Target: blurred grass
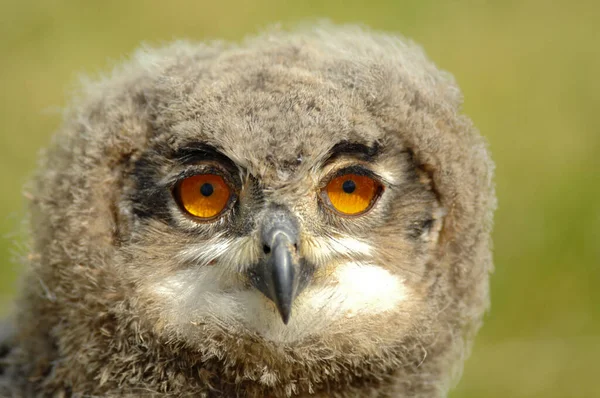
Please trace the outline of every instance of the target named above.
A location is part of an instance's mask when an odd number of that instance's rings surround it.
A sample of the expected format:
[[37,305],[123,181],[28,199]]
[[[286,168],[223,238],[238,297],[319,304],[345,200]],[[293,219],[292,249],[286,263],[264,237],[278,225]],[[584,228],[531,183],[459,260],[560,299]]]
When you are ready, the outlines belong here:
[[498,209],[494,234],[496,271],[492,280],[493,306],[460,383],[451,397],[597,397],[597,378],[600,353],[600,138],[600,81],[597,77],[600,66],[600,3],[591,1],[417,1],[315,1],[293,2],[272,0],[194,1],[38,1],[25,0],[0,3],[0,150],[0,175],[5,189],[0,197],[0,314],[8,312],[19,268],[16,257],[24,252],[22,187],[35,166],[37,154],[60,123],[60,111],[81,73],[98,73],[130,53],[141,42],[159,43],[182,37],[194,39],[217,38],[236,39],[276,22],[291,23],[309,18],[327,17],[336,22],[353,22],[403,34],[423,45],[432,59],[441,67],[454,73],[465,94],[465,109],[489,141],[497,166]]

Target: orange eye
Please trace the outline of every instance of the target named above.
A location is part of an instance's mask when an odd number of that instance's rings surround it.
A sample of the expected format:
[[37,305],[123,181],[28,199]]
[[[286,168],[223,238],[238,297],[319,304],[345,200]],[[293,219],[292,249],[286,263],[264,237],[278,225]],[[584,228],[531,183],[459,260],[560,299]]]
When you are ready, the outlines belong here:
[[176,189],[176,193],[181,204],[191,215],[201,218],[211,218],[217,215],[223,211],[227,204],[231,195],[231,190],[221,176],[212,174],[201,174],[189,177],[180,182]]
[[347,174],[332,179],[324,189],[331,204],[338,212],[348,215],[357,215],[366,211],[370,208],[382,188],[381,184],[369,177],[355,174]]

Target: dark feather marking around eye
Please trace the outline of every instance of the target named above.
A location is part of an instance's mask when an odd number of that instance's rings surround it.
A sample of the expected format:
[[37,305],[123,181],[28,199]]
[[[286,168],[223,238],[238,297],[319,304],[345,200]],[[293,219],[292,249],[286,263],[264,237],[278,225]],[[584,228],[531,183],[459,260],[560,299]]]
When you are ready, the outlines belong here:
[[[213,147],[199,142],[195,142],[175,150],[165,145],[154,147],[144,152],[140,158],[135,162],[132,175],[135,185],[135,189],[131,194],[129,199],[134,213],[139,219],[152,219],[159,220],[175,228],[179,226],[171,211],[171,203],[173,196],[171,184],[177,182],[172,179],[165,181],[166,166],[171,168],[171,174],[178,169],[182,169],[182,172],[176,175],[177,180],[199,173],[211,173],[220,175],[233,187],[241,190],[240,170],[232,161]],[[239,203],[235,200],[231,208],[228,229],[235,235],[242,235],[248,233],[243,218],[237,217],[239,213]]]
[[168,222],[170,218],[168,210],[168,202],[170,198],[169,192],[159,185],[157,181],[160,179],[157,173],[158,165],[156,165],[153,157],[157,155],[153,153],[147,153],[134,164],[133,177],[136,184],[135,192],[130,197],[134,213],[141,218],[156,218]]

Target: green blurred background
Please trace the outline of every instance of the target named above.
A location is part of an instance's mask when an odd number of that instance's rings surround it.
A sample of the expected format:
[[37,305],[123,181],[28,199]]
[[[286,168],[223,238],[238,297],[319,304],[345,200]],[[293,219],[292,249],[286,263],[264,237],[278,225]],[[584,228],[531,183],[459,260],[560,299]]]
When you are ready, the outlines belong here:
[[600,288],[600,26],[600,1],[438,1],[428,0],[394,1],[318,1],[288,2],[280,0],[230,1],[141,0],[131,1],[1,1],[0,7],[0,176],[3,188],[0,204],[0,314],[8,314],[20,268],[16,258],[25,252],[23,185],[35,167],[37,155],[60,123],[62,109],[81,74],[97,75],[128,55],[142,42],[157,44],[176,38],[204,39],[213,38],[237,39],[280,21],[286,26],[296,22],[325,17],[337,22],[361,23],[384,31],[399,32],[421,44],[438,66],[453,73],[464,91],[466,111],[489,141],[497,167],[496,179],[499,202],[494,233],[496,270],[492,280],[492,307],[453,397],[600,397]]

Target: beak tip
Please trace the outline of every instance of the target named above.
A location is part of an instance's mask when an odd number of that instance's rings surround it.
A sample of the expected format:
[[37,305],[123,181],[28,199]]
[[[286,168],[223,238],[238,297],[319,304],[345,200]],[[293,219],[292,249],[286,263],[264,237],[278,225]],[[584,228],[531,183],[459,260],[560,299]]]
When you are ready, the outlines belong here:
[[278,306],[278,311],[284,324],[287,325],[291,316],[291,305],[289,306]]

